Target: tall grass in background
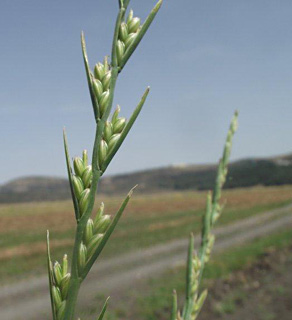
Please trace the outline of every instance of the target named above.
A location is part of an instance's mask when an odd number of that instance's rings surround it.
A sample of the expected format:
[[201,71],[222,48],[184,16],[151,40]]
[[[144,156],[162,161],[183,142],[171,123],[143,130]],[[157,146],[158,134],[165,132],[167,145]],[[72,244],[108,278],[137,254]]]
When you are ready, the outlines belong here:
[[[150,89],[147,88],[134,112],[128,121],[120,115],[120,107],[118,106],[110,117],[113,103],[115,88],[118,76],[137,47],[150,26],[162,4],[162,0],[159,0],[143,24],[139,18],[135,17],[132,10],[125,17],[130,0],[119,0],[119,11],[116,21],[113,39],[111,56],[96,64],[93,70],[90,68],[87,55],[84,35],[82,32],[81,39],[82,49],[87,79],[96,125],[96,131],[91,164],[89,164],[88,153],[84,150],[82,156],[74,158],[72,164],[70,159],[66,134],[64,130],[64,144],[68,174],[74,208],[76,223],[75,239],[70,269],[68,265],[67,255],[64,255],[63,261],[52,263],[49,242],[49,231],[47,235],[47,247],[49,282],[53,320],[72,320],[75,316],[75,310],[80,286],[105,246],[115,228],[133,193],[133,188],[129,193],[113,218],[105,213],[105,207],[102,202],[97,212],[93,212],[98,183],[116,153],[119,149],[142,109]],[[187,320],[196,318],[207,295],[206,291],[200,292],[200,284],[203,273],[204,266],[208,261],[214,241],[211,231],[214,224],[221,214],[222,208],[219,203],[222,187],[225,181],[227,172],[227,164],[230,152],[232,137],[236,129],[237,113],[231,124],[222,158],[220,162],[214,192],[209,194],[207,200],[207,207],[203,222],[202,241],[198,254],[194,252],[194,240],[192,234],[190,238],[187,273],[186,299],[182,314],[177,309],[176,294],[174,294],[174,301],[171,319],[182,319]],[[97,320],[102,320],[107,307],[106,301]]]
[[207,296],[207,290],[200,291],[201,282],[205,264],[209,261],[215,239],[214,233],[212,235],[212,230],[216,222],[222,213],[223,207],[220,202],[222,188],[226,180],[228,163],[230,154],[233,136],[237,128],[237,121],[238,113],[236,112],[231,122],[226,141],[222,157],[219,162],[215,184],[213,192],[209,192],[207,196],[206,209],[203,218],[202,224],[201,243],[197,253],[194,249],[194,238],[193,234],[190,235],[187,266],[186,277],[186,290],[185,301],[182,312],[178,311],[176,291],[174,289],[173,298],[173,306],[171,320],[195,320],[197,317],[202,307]]

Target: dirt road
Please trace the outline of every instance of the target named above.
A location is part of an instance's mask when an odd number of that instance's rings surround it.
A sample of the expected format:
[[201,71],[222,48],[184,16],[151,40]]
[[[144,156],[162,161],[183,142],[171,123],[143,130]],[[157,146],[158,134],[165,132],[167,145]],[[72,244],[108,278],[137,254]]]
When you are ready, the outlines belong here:
[[[133,288],[134,283],[151,276],[157,276],[165,270],[185,261],[186,255],[187,240],[176,240],[171,242],[158,245],[152,247],[105,260],[101,259],[93,269],[83,286],[79,296],[79,300],[83,307],[91,303],[98,293],[102,293],[105,295],[129,288]],[[25,280],[9,286],[0,287],[0,319],[11,320],[40,320],[49,319],[50,307],[48,291],[47,276],[45,275],[34,279]],[[285,227],[292,227],[292,203],[284,208],[272,210],[250,218],[236,222],[227,226],[216,228],[215,233],[217,238],[216,245],[217,251],[241,244]],[[200,237],[196,237],[197,244]]]

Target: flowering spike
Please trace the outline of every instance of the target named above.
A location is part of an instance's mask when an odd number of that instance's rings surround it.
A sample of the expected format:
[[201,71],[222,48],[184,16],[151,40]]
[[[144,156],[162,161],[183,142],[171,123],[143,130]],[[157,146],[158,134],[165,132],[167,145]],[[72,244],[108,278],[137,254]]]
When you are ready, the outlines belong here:
[[83,160],[79,157],[75,157],[73,161],[74,169],[76,175],[80,177],[81,177],[85,168],[85,166]]

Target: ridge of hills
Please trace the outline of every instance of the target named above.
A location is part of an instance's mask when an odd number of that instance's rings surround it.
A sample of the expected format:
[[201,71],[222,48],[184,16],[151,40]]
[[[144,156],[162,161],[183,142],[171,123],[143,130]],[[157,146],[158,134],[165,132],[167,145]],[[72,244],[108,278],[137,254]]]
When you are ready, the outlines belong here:
[[[181,165],[158,168],[105,177],[100,180],[99,192],[106,194],[124,194],[135,185],[139,184],[139,193],[147,193],[165,191],[204,190],[210,189],[213,187],[217,166],[215,163],[208,165]],[[258,185],[270,186],[277,185],[292,184],[292,154],[268,158],[252,158],[244,159],[230,163],[225,188],[248,187]],[[69,199],[71,197],[68,182],[65,178],[41,176],[29,176],[12,180],[7,183],[0,186],[0,203],[7,203],[37,201],[48,201]]]

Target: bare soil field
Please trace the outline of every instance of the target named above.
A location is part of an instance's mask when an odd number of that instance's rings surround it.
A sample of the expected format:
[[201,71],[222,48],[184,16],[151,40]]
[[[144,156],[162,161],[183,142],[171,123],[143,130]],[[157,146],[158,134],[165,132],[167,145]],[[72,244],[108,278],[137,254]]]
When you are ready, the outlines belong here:
[[272,247],[259,257],[257,261],[240,271],[232,273],[227,279],[214,281],[210,286],[210,298],[207,302],[200,317],[201,320],[220,319],[231,320],[240,319],[263,320],[270,320],[277,319],[288,320],[292,319],[292,245],[279,251]]

